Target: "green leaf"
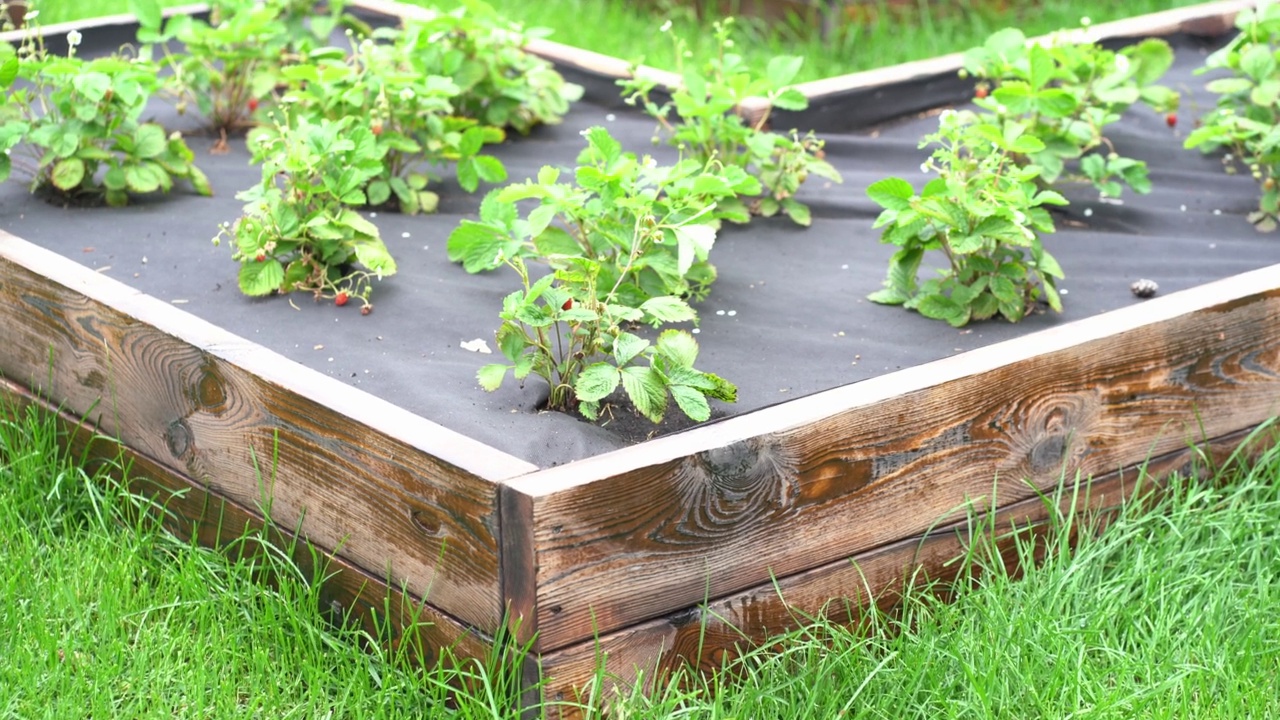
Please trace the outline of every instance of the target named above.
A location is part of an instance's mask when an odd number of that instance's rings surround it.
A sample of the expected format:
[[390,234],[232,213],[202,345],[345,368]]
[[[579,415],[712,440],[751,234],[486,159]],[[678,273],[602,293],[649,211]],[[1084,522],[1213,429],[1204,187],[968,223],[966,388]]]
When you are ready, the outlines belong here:
[[490,183],[496,183],[505,181],[508,178],[506,168],[498,158],[486,155],[479,155],[472,159],[476,173],[481,180]]
[[620,143],[611,136],[606,129],[600,126],[594,126],[582,132],[587,140],[590,148],[596,153],[598,160],[608,163],[620,156],[622,151]]
[[76,189],[84,179],[86,174],[85,162],[78,158],[66,158],[58,162],[53,166],[51,174],[51,181],[54,186],[63,191],[70,191]]
[[475,158],[471,157],[463,157],[457,162],[456,171],[456,175],[459,185],[465,190],[469,192],[475,192],[479,184],[479,173],[476,167]]
[[771,86],[776,89],[782,88],[792,82],[804,64],[804,56],[774,56],[768,63],[766,70],[766,75]]
[[159,30],[162,22],[162,9],[159,0],[129,0],[129,11],[137,17],[141,27],[151,30]]
[[904,180],[896,177],[888,177],[871,184],[867,189],[866,194],[874,202],[887,209],[894,210],[903,210],[910,207],[910,199],[916,194],[911,184]]
[[279,288],[284,280],[284,268],[278,261],[269,257],[265,262],[248,261],[241,264],[238,276],[240,288],[244,294],[252,296],[264,296]]
[[664,322],[681,322],[694,320],[696,316],[694,312],[687,302],[680,298],[672,296],[657,296],[642,303],[639,309],[654,319]]
[[618,367],[624,366],[642,352],[650,345],[650,341],[630,333],[623,332],[615,339],[613,347],[613,354]]
[[704,422],[710,418],[710,409],[706,399],[701,390],[684,385],[672,385],[668,388],[678,407],[690,418],[698,422]]
[[791,198],[784,198],[781,202],[783,211],[797,224],[804,227],[810,227],[812,220],[810,210],[807,206]]
[[395,274],[397,270],[396,263],[388,250],[381,240],[375,238],[361,241],[354,243],[354,247],[356,259],[366,268],[375,273],[380,277]]
[[714,244],[716,236],[716,228],[710,225],[694,224],[676,226],[672,228],[677,240],[677,250],[678,262],[677,271],[682,277],[687,273],[695,260],[706,260]]
[[921,297],[916,309],[924,316],[933,319],[944,320],[957,328],[967,323],[969,316],[969,310],[967,306],[962,306],[944,295],[938,294],[930,294]]
[[135,147],[134,154],[140,158],[153,158],[162,154],[168,145],[163,126],[151,123],[139,125],[134,134]]
[[111,85],[111,77],[101,72],[89,71],[76,76],[72,81],[73,86],[92,103],[98,103],[104,98]]
[[509,366],[501,364],[490,364],[484,366],[479,369],[476,376],[479,383],[486,391],[492,392],[498,390],[504,379]]
[[622,383],[626,393],[641,414],[656,424],[661,422],[667,405],[666,387],[660,375],[650,367],[629,366],[622,369],[621,374]]
[[697,358],[699,351],[699,347],[692,334],[682,330],[671,329],[663,332],[659,335],[656,346],[656,352],[676,367],[692,368]]
[[617,368],[607,363],[600,362],[590,365],[580,373],[574,385],[575,394],[580,401],[589,402],[599,401],[610,395],[617,387],[621,379],[620,374]]
[[772,102],[773,106],[779,109],[789,111],[796,112],[805,110],[809,104],[808,98],[799,90],[793,87],[784,90],[773,97]]
[[491,226],[464,219],[447,240],[447,255],[452,262],[462,262],[465,270],[470,274],[493,269],[501,265],[503,260],[500,255],[508,243],[508,238],[500,231]]
[[17,77],[20,67],[20,63],[16,55],[9,54],[0,65],[0,89],[5,89],[9,88]]

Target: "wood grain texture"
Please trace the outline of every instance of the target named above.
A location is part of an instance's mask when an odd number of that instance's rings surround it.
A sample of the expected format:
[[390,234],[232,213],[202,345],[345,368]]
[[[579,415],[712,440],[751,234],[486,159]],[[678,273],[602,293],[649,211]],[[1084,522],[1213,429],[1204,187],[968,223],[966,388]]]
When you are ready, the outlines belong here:
[[377,577],[389,578],[474,626],[493,633],[501,622],[503,607],[499,585],[497,479],[532,470],[531,466],[295,363],[61,257],[0,232],[0,298],[7,310],[0,322],[0,374],[59,401],[71,413],[88,414],[104,432],[169,468],[250,509],[269,502],[274,519],[323,547],[340,548],[345,558]]
[[[656,681],[685,668],[708,674],[748,648],[821,617],[838,624],[855,624],[872,602],[881,612],[893,612],[910,582],[954,581],[960,564],[955,562],[973,544],[975,527],[980,538],[1000,537],[995,546],[1011,572],[1019,572],[1014,530],[1022,537],[1045,536],[1054,526],[1052,518],[1059,513],[1092,516],[1104,527],[1106,516],[1133,499],[1138,489],[1146,502],[1156,498],[1170,474],[1205,477],[1204,469],[1220,466],[1234,451],[1248,457],[1274,443],[1275,433],[1263,434],[1249,448],[1240,446],[1254,436],[1246,429],[1195,447],[1188,447],[1078,485],[1066,485],[1056,498],[1031,497],[998,510],[992,518],[975,509],[973,522],[968,520],[768,583],[542,656],[548,699],[566,704],[560,718],[578,717],[574,705],[593,706],[616,692],[653,688]],[[602,687],[593,685],[597,664],[604,657],[609,683]]]
[[1258,423],[1280,411],[1280,266],[1273,266],[1032,335],[801,399],[637,446],[508,481],[510,489],[530,495],[533,509],[539,649],[546,652],[697,603],[869,550],[953,520],[968,501],[1009,505],[1055,484],[1063,474],[1099,475],[1178,448],[1191,439],[1220,436]]
[[412,652],[419,663],[486,658],[491,651],[492,639],[474,631],[452,617],[373,576],[339,556],[321,548],[310,548],[276,525],[266,523],[259,514],[207,490],[205,486],[109,438],[83,420],[36,397],[16,383],[0,379],[0,413],[10,410],[24,412],[31,406],[57,417],[64,434],[63,442],[74,457],[86,459],[89,471],[103,464],[118,480],[126,467],[130,490],[151,498],[166,511],[164,525],[177,536],[219,549],[257,547],[236,542],[248,532],[266,531],[266,536],[279,548],[286,549],[304,577],[321,579],[319,610],[333,622],[359,625],[373,637],[380,637],[379,624],[389,630],[389,650]]

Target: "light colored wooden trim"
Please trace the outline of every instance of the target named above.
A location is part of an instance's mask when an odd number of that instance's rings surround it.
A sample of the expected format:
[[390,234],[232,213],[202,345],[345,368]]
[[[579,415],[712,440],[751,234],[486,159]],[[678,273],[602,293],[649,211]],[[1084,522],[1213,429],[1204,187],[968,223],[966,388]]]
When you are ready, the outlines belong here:
[[[608,477],[740,442],[762,435],[781,433],[909,393],[923,391],[933,387],[1097,341],[1250,296],[1280,290],[1280,263],[1102,314],[921,365],[825,391],[672,435],[512,479],[507,483],[516,490],[540,498]],[[896,311],[886,307],[886,314]]]
[[861,552],[946,521],[968,500],[995,495],[1002,506],[1054,485],[1063,473],[1097,474],[1175,449],[1193,438],[1222,436],[1280,413],[1280,266],[1241,275],[1033,335],[801,399],[678,435],[508,482],[508,489],[529,494],[533,506],[539,650],[558,648],[714,597]]
[[0,233],[0,301],[7,309],[0,319],[0,374],[55,399],[72,413],[89,414],[104,431],[137,451],[247,507],[270,505],[273,518],[323,547],[339,548],[343,557],[376,577],[385,576],[472,626],[493,634],[502,622],[498,484],[475,474],[475,469],[500,475],[532,467],[521,461],[505,461],[501,453],[317,373],[78,264],[5,233]]
[[[137,17],[129,13],[124,13],[48,25],[35,25],[34,30],[24,29],[0,32],[0,41],[15,43],[32,36],[50,37],[66,34],[73,30],[82,32],[96,29],[137,23]],[[165,18],[181,14],[195,14],[208,11],[210,7],[204,3],[195,3],[164,8],[162,13]]]
[[327,406],[358,423],[478,477],[493,481],[519,476],[538,469],[535,465],[497,450],[474,439],[426,419],[392,403],[306,367],[198,317],[0,229],[0,256],[161,331],[234,364],[288,391]]
[[[1256,0],[1219,0],[1076,29],[1070,29],[1056,36],[1052,34],[1029,39],[1029,43],[1047,43],[1058,37],[1079,41],[1095,42],[1106,39],[1144,36],[1148,37],[1172,34],[1194,25],[1221,19],[1230,27],[1230,20],[1243,9],[1257,6]],[[943,56],[798,84],[797,88],[813,101],[820,102],[823,96],[899,83],[917,78],[954,73],[962,67],[963,52]],[[669,89],[677,88],[681,82],[679,74],[647,66],[634,67],[628,61],[546,39],[535,39],[526,45],[527,50],[555,62],[609,77],[621,79],[643,74]],[[425,17],[432,11],[393,0],[351,0],[350,6],[404,18]]]
[[[1258,5],[1252,0],[1222,0],[1222,1],[1190,6],[1066,31],[1058,35],[1052,34],[1029,39],[1029,43],[1042,44],[1052,42],[1056,39],[1083,42],[1096,42],[1107,39],[1133,37],[1157,37],[1181,31],[1190,24],[1221,18],[1234,18],[1240,11]],[[962,66],[963,53],[954,53],[938,57],[803,83],[795,86],[813,101],[820,102],[823,96],[837,94],[854,90],[885,86],[918,78],[957,72]]]

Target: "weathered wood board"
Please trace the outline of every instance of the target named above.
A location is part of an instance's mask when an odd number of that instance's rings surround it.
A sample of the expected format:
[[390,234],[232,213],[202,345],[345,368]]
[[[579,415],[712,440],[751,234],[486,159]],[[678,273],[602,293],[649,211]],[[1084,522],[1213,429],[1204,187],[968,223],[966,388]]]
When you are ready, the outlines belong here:
[[1213,438],[1260,423],[1280,410],[1280,266],[1273,266],[1131,307],[730,419],[699,430],[511,480],[503,491],[527,496],[507,503],[526,506],[536,571],[526,587],[541,649],[549,650],[642,621],[673,607],[685,607],[852,555],[948,521],[966,502],[996,492],[998,507],[1017,502],[1054,485],[1064,475],[1101,475],[1182,446],[1190,439]]
[[[87,418],[70,439],[106,459],[121,451],[168,502],[180,528],[214,546],[269,516],[318,547],[336,572],[327,592],[338,607],[362,619],[393,606],[403,619],[422,613],[416,636],[429,646],[482,657],[505,625],[532,647],[552,698],[574,700],[602,655],[621,682],[668,673],[684,661],[709,669],[739,646],[818,613],[855,620],[859,602],[890,604],[904,577],[916,566],[936,577],[967,542],[961,522],[970,507],[997,507],[996,525],[1040,523],[1049,512],[1039,496],[1067,477],[1097,477],[1078,509],[1103,510],[1132,492],[1132,467],[1154,456],[1161,471],[1183,468],[1197,441],[1219,454],[1280,410],[1280,264],[1127,308],[563,466],[542,470],[287,359],[0,230],[0,396],[60,409],[68,423]],[[957,57],[812,83],[808,94],[877,93],[888,83],[953,73]],[[1248,3],[1226,2],[1093,28],[1094,35],[1132,35],[1218,23]],[[622,61],[540,42],[533,48],[579,68],[626,74]],[[355,0],[354,5],[402,16],[422,11],[384,0]],[[91,441],[98,431],[116,442]]]
[[50,398],[72,414],[85,415],[105,433],[178,475],[188,477],[247,509],[269,501],[273,519],[326,549],[342,548],[342,556],[378,577],[388,577],[464,622],[489,633],[497,632],[503,614],[498,568],[499,536],[496,481],[535,469],[529,465],[310,370],[57,255],[0,231],[0,300],[6,308],[0,349],[0,374]]
[[237,542],[251,532],[261,532],[282,550],[286,550],[304,577],[321,578],[321,610],[335,623],[360,625],[371,637],[380,637],[379,623],[391,632],[392,650],[411,643],[410,652],[422,652],[421,660],[428,663],[444,654],[459,658],[485,658],[492,648],[492,638],[472,630],[447,615],[333,553],[315,552],[279,524],[265,522],[259,510],[247,509],[195,481],[111,438],[78,416],[37,397],[18,384],[0,378],[0,411],[24,412],[31,406],[57,417],[73,456],[87,460],[90,472],[102,465],[119,479],[125,471],[132,491],[151,498],[158,508],[163,508],[165,525],[172,533],[210,547],[245,546]]
[[1276,433],[1256,435],[1248,429],[1152,458],[1140,467],[1130,467],[1090,480],[1063,483],[1056,494],[1029,497],[990,513],[989,499],[977,498],[965,508],[968,518],[857,555],[785,577],[773,578],[758,586],[546,654],[541,659],[542,670],[549,679],[546,696],[569,707],[593,702],[571,678],[590,678],[603,657],[607,662],[607,686],[588,690],[629,693],[637,683],[647,689],[661,679],[691,667],[709,673],[748,647],[819,617],[835,623],[856,623],[874,603],[880,612],[892,612],[910,583],[955,581],[959,558],[969,551],[977,531],[979,540],[998,537],[995,550],[1004,556],[1011,571],[1017,571],[1012,550],[1017,537],[1042,536],[1056,526],[1054,519],[1074,512],[1097,519],[1101,528],[1107,516],[1138,495],[1156,498],[1171,473],[1193,478],[1221,465],[1235,452],[1243,458],[1263,450]]

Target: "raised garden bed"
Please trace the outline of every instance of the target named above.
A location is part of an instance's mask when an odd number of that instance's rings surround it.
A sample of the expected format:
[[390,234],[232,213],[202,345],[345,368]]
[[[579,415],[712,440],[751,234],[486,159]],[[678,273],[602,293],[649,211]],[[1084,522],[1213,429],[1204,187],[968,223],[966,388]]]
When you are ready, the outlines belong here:
[[[304,297],[254,300],[239,296],[229,250],[207,242],[241,207],[232,195],[258,179],[241,144],[209,156],[214,137],[188,137],[216,192],[212,199],[177,193],[116,209],[54,208],[13,181],[0,187],[0,297],[6,302],[0,360],[5,395],[57,407],[120,442],[141,476],[186,493],[172,502],[182,526],[211,542],[263,514],[334,554],[333,609],[368,619],[393,587],[393,616],[420,599],[427,644],[481,655],[507,624],[518,641],[533,643],[528,676],[542,672],[551,698],[573,699],[601,656],[624,683],[686,659],[712,666],[742,638],[757,638],[823,610],[845,618],[869,595],[889,601],[907,569],[920,564],[936,576],[964,540],[955,530],[969,506],[1000,509],[1002,521],[1033,522],[1045,514],[1039,493],[1078,473],[1096,478],[1085,503],[1096,507],[1118,502],[1132,490],[1133,468],[1150,458],[1159,471],[1185,468],[1195,441],[1223,451],[1280,407],[1280,244],[1243,220],[1258,196],[1253,180],[1224,176],[1217,159],[1181,149],[1182,137],[1153,112],[1125,118],[1110,137],[1152,168],[1155,192],[1108,205],[1084,184],[1065,189],[1071,200],[1050,243],[1067,272],[1065,312],[1033,315],[1017,325],[988,320],[960,330],[863,299],[879,287],[892,248],[880,245],[865,187],[889,173],[911,177],[927,154],[915,144],[938,124],[930,109],[968,99],[973,85],[956,79],[957,57],[811,84],[812,109],[776,121],[821,131],[844,185],[807,184],[799,196],[815,211],[811,229],[774,218],[723,231],[714,252],[720,278],[701,309],[699,366],[737,382],[740,401],[718,422],[641,442],[558,413],[538,413],[535,382],[486,395],[475,384],[475,370],[489,359],[460,348],[461,342],[491,337],[510,274],[468,276],[444,257],[445,238],[462,217],[474,217],[479,199],[445,183],[438,215],[409,217],[379,211],[375,220],[400,263],[399,274],[375,286],[376,311],[369,316]],[[604,58],[537,42],[589,91],[560,126],[539,128],[497,150],[513,180],[535,175],[542,164],[572,165],[585,127],[603,124],[633,150],[645,151],[654,123],[621,104]],[[1184,93],[1181,129],[1213,103],[1192,71],[1218,41],[1197,36],[1240,8],[1232,2],[1093,29],[1102,37],[1171,32],[1178,60],[1169,83]],[[85,27],[83,52],[115,49],[121,36]],[[1138,277],[1159,280],[1161,295],[1142,302],[1128,288]],[[411,8],[365,1],[366,8],[411,14]]]

